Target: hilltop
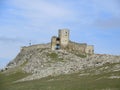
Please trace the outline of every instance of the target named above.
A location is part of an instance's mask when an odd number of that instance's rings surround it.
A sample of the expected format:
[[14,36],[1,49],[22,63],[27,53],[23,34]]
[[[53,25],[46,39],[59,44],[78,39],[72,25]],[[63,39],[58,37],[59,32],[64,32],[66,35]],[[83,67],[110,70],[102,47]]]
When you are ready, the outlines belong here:
[[58,34],[58,38],[57,36],[53,36],[51,39],[51,43],[34,45],[26,46],[22,47],[20,51],[14,60],[13,60],[8,64],[4,70],[1,70],[0,75],[0,86],[2,90],[120,90],[120,84],[119,86],[120,80],[120,56],[111,55],[103,54],[95,54],[94,51],[94,47],[93,45],[89,45],[86,43],[77,43],[69,40],[69,30],[65,29],[60,29]]
[[[95,68],[95,67],[99,67],[104,65],[106,64],[110,65],[109,64],[119,63],[115,65],[116,68],[109,69],[111,70],[109,71],[116,69],[120,70],[119,62],[120,64],[120,56],[106,55],[95,54],[93,55],[86,55],[76,54],[76,52],[72,52],[72,53],[66,50],[56,50],[54,51],[49,48],[50,44],[46,44],[42,45],[35,45],[27,47],[23,47],[20,52],[13,61],[12,61],[8,64],[6,72],[15,71],[18,69],[23,71],[24,72],[33,74],[21,80],[22,81],[38,79],[49,76],[56,76],[66,74],[76,73],[86,69],[91,69],[91,70]],[[99,71],[97,72],[96,70],[96,73],[99,73]]]
[[[20,52],[18,54],[15,59],[8,64],[5,70],[0,72],[0,77],[1,77],[0,81],[1,87],[5,87],[1,89],[4,90],[27,90],[25,89],[34,90],[61,90],[61,88],[63,88],[62,90],[74,90],[72,89],[81,90],[86,90],[84,89],[91,90],[118,90],[120,89],[119,85],[120,81],[120,56],[109,55],[103,54],[82,55],[81,53],[79,54],[73,51],[72,52],[68,50],[51,50],[50,45],[50,43],[46,44],[42,44],[34,45],[26,47],[22,47]],[[103,84],[107,83],[108,83],[107,86]],[[89,86],[90,87],[86,87],[85,85]],[[44,86],[40,86],[44,84]],[[92,85],[95,84],[96,86]],[[7,87],[4,86],[7,85]],[[99,83],[104,83],[102,84]],[[20,86],[22,85],[23,87]]]

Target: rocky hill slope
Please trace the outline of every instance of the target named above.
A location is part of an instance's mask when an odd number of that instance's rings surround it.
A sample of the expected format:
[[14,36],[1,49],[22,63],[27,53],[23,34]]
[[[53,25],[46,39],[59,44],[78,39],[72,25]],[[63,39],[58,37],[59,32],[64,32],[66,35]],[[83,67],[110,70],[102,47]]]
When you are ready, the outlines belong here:
[[[80,75],[85,75],[94,74],[94,75],[106,72],[109,72],[120,71],[120,56],[106,55],[95,54],[90,56],[88,54],[87,56],[79,54],[81,55],[76,55],[73,51],[72,53],[64,50],[60,50],[52,51],[50,48],[50,44],[47,44],[43,45],[36,45],[27,47],[23,47],[20,52],[13,61],[12,61],[8,64],[6,70],[3,72],[6,73],[15,72],[19,70],[23,71],[26,73],[30,73],[30,75],[25,78],[19,80],[16,82],[21,81],[25,81],[38,79],[49,76],[56,76],[66,74],[76,73],[80,72],[82,74]],[[120,78],[120,75],[116,76],[112,75],[114,76],[110,76],[110,78]],[[93,73],[90,73],[91,72]]]

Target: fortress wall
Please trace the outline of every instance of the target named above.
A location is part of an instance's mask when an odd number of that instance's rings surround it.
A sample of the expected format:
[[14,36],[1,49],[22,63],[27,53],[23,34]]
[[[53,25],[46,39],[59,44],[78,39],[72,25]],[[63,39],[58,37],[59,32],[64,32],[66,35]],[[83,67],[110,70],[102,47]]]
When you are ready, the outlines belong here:
[[51,40],[51,49],[54,50],[55,50],[56,44],[57,40],[56,42],[57,37],[53,36]]
[[[87,54],[85,53],[90,54],[94,54],[94,46],[92,45],[88,45],[85,43],[79,43],[73,42],[69,40],[69,35],[70,31],[67,29],[59,29],[58,38],[57,36],[53,36],[51,40],[51,49],[53,50],[64,49],[65,51],[65,49],[70,51],[73,52],[84,54]],[[59,47],[61,48],[58,48]]]
[[51,46],[51,44],[49,43],[47,44],[40,44],[28,46],[27,47],[25,46],[20,49],[28,50],[26,49],[32,50],[42,48],[50,48]]
[[81,43],[69,42],[68,47],[70,51],[75,51],[83,53],[85,53],[85,48],[86,50],[87,44],[85,43]]
[[86,53],[90,54],[94,54],[94,46],[92,45],[87,45],[86,50],[85,49]]

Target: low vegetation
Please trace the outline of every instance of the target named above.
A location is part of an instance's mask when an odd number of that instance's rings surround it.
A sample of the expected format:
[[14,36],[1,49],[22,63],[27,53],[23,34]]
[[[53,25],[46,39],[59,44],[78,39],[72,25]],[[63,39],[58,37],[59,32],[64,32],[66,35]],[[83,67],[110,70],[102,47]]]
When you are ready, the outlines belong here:
[[51,58],[51,60],[56,62],[57,61],[64,62],[64,59],[61,57],[60,59],[59,56],[57,53],[53,52],[46,55]]
[[[25,77],[29,75],[31,75],[20,71],[16,71],[18,72],[15,72],[11,74],[6,74],[0,73],[0,90],[16,90],[16,89],[12,89],[11,87],[15,85],[14,81],[15,83],[15,81]],[[16,87],[17,88],[16,85],[14,88]]]
[[25,60],[23,64],[19,65],[22,67],[24,67],[28,62],[28,60]]
[[79,54],[74,54],[78,56],[78,57],[85,58],[87,57],[87,55]]
[[51,53],[47,55],[52,59],[57,59],[58,58],[58,54],[54,53]]
[[[120,90],[120,78],[115,78],[111,79],[107,77],[110,77],[112,75],[116,76],[120,76],[120,72],[119,71],[109,72],[105,71],[107,72],[102,72],[99,74],[93,74],[94,72],[90,70],[85,70],[87,71],[83,73],[81,72],[72,74],[56,76],[48,76],[48,77],[37,80],[28,81],[24,82],[15,83],[13,82],[27,76],[28,74],[21,72],[20,71],[9,75],[4,74],[0,73],[0,90]],[[96,68],[96,70],[98,69],[100,68]],[[112,66],[115,64],[110,65]],[[99,67],[101,68],[105,67],[103,66],[104,67]]]
[[[20,57],[19,54],[12,63],[13,64],[8,65],[7,70],[4,71],[0,73],[0,90],[120,90],[120,57],[118,57],[110,55],[93,55],[89,57],[86,57],[86,55],[82,55],[76,52],[72,53],[71,52],[59,51],[53,51],[45,49],[33,49],[31,52],[31,48],[30,50],[24,50],[22,51]],[[31,74],[23,73],[26,72],[32,73],[34,74],[28,77],[27,76]],[[20,81],[21,79],[25,82],[17,82],[15,81]],[[24,71],[24,72],[21,71],[25,70]]]

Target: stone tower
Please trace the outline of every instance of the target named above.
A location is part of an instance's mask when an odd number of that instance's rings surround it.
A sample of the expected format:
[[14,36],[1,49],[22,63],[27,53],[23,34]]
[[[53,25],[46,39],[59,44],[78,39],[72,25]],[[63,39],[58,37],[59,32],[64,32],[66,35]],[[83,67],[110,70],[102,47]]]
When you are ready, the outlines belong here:
[[69,41],[69,30],[67,29],[59,29],[59,33],[60,43],[61,48],[64,48],[68,45]]
[[56,50],[60,49],[60,38],[55,36],[53,36],[51,40],[51,48],[52,50]]
[[67,29],[59,29],[58,37],[54,36],[52,37],[51,42],[51,49],[54,50],[64,49],[67,45],[68,47],[69,41],[69,30]]
[[79,43],[73,42],[69,40],[69,33],[70,33],[68,29],[59,29],[59,31],[58,36],[53,36],[51,39],[51,49],[54,50],[61,50],[59,49],[63,50],[67,50],[71,52],[73,52],[73,51],[77,54],[84,54],[82,55],[86,54],[90,54],[90,55],[94,54],[94,46],[92,45],[87,45],[87,43]]
[[92,45],[87,45],[85,52],[88,54],[94,54],[94,46]]

